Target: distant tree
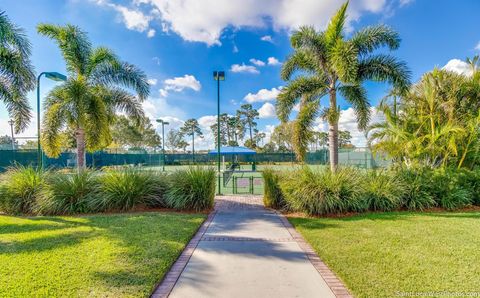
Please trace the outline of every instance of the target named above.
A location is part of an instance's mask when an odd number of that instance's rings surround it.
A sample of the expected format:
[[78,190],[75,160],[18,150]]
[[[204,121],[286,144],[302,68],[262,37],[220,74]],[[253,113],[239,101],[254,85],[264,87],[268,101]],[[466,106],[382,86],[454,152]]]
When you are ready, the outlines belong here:
[[350,147],[352,146],[351,141],[352,137],[350,132],[348,131],[339,131],[339,147],[341,148]]
[[20,28],[13,24],[4,12],[0,12],[0,99],[5,105],[10,116],[14,121],[15,132],[18,133],[22,131],[28,126],[31,116],[31,109],[26,96],[28,91],[33,90],[35,86],[35,76],[30,59],[31,49],[31,45],[26,36],[24,29]]
[[113,142],[121,146],[126,146],[132,148],[156,148],[161,146],[161,137],[157,133],[152,124],[148,118],[142,118],[139,122],[121,115],[116,117],[114,123],[111,125],[112,137]]
[[167,134],[166,140],[166,144],[169,149],[170,147],[171,153],[173,153],[178,149],[182,149],[185,151],[186,146],[188,146],[188,142],[187,144],[183,139],[184,136],[179,130],[175,129],[171,129]]
[[192,158],[194,162],[195,160],[195,148],[194,144],[195,140],[195,135],[196,133],[198,137],[203,137],[203,134],[197,120],[193,118],[189,119],[188,119],[180,129],[180,132],[184,135],[191,136],[192,138]]
[[263,142],[263,141],[266,136],[267,135],[263,132],[261,132],[257,130],[255,132],[254,138],[255,142],[257,145],[257,146],[264,143]]
[[[228,143],[227,137],[227,133],[226,126],[221,123],[220,128],[220,145],[222,146],[226,146]],[[215,144],[215,148],[217,148],[218,140],[217,122],[216,124],[211,125],[210,130],[211,128],[212,133],[214,136]]]
[[34,140],[27,140],[26,142],[21,145],[20,146],[21,149],[31,150],[39,148],[38,147],[38,141]]
[[257,110],[253,108],[251,104],[243,104],[237,112],[237,116],[242,122],[245,128],[249,130],[249,135],[250,143],[254,146],[255,146],[255,142],[253,138],[254,130],[257,126],[257,122],[255,120],[259,118],[259,114]]
[[19,142],[15,141],[12,148],[12,143],[13,141],[11,137],[7,135],[3,135],[5,136],[0,136],[0,149],[6,149],[10,150],[10,149],[16,148],[18,147],[18,143]]
[[293,149],[292,140],[293,136],[294,122],[285,122],[287,123],[282,123],[274,128],[274,130],[271,136],[271,142],[273,142],[276,146],[278,151],[285,152],[291,152]]

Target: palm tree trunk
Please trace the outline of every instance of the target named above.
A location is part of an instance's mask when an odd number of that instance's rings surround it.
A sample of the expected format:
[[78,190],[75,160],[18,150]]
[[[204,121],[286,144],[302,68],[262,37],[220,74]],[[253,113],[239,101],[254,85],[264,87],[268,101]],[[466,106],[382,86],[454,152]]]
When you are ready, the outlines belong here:
[[330,165],[331,172],[335,172],[338,165],[338,120],[336,100],[336,90],[332,88],[330,91],[330,111],[331,115],[329,115],[329,143]]
[[84,129],[78,128],[75,133],[77,149],[77,168],[80,172],[81,171],[85,168],[85,133]]
[[251,145],[253,148],[253,142],[252,129],[252,125],[250,121],[249,126],[249,130]]

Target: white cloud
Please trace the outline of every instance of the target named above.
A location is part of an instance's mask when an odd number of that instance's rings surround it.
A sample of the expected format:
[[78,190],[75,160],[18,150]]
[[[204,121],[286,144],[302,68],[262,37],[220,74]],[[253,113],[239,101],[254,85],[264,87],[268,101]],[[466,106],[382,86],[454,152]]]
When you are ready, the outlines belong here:
[[164,80],[165,88],[163,88],[167,91],[171,91],[180,92],[184,90],[185,89],[191,89],[195,91],[199,91],[201,89],[201,85],[199,81],[192,75],[185,75],[182,77],[177,77],[170,79]]
[[155,56],[155,57],[152,58],[153,61],[158,65],[160,65],[160,58]]
[[154,37],[156,32],[154,29],[149,29],[147,33],[147,37],[150,38]]
[[258,108],[259,116],[259,117],[263,119],[266,118],[272,118],[276,116],[276,112],[275,107],[274,105],[268,102],[266,102],[259,110]]
[[237,64],[233,64],[231,67],[230,71],[237,73],[249,73],[258,74],[259,72],[255,66],[249,65],[245,65],[243,62],[241,65]]
[[154,78],[150,78],[152,79],[148,79],[148,84],[152,86],[155,86],[157,84],[158,80]]
[[400,0],[399,3],[401,7],[409,4],[415,1],[413,0]]
[[203,116],[198,119],[198,122],[202,129],[210,129],[211,126],[217,122],[217,116],[215,115],[205,115],[207,116]]
[[253,93],[248,93],[244,98],[245,101],[249,103],[260,102],[275,100],[279,94],[282,88],[281,86],[277,88],[273,88],[269,90],[267,89],[263,89],[259,90],[257,93],[251,94]]
[[171,115],[175,115],[177,117],[182,118],[186,117],[185,111],[168,103],[168,100],[165,98],[150,98],[141,103],[146,116],[150,119],[154,120],[159,118]]
[[162,89],[159,90],[160,95],[163,97],[167,97],[168,95],[168,91],[162,88]]
[[474,49],[478,51],[480,51],[480,40],[475,47]]
[[281,64],[278,59],[277,59],[274,57],[269,57],[267,61],[268,61],[268,65],[274,66],[279,65]]
[[[320,29],[324,29],[330,18],[342,3],[337,0],[251,0],[236,1],[224,0],[185,0],[181,1],[175,0],[143,0],[136,3],[149,4],[151,9],[156,11],[155,16],[162,25],[175,32],[186,41],[201,42],[211,45],[221,45],[220,39],[225,28],[230,27],[237,29],[246,27],[253,28],[264,28],[271,25],[275,31],[285,30],[290,31],[306,24],[311,24]],[[363,13],[379,13],[386,7],[386,0],[357,0],[351,2],[348,13],[347,27],[351,27],[352,21],[357,21]]]
[[238,47],[237,47],[235,43],[233,46],[232,52],[234,53],[238,53],[239,51]]
[[127,7],[115,4],[109,3],[108,2],[108,6],[113,8],[122,15],[122,20],[127,28],[131,30],[135,30],[141,32],[143,32],[148,29],[149,23],[152,18],[143,14],[141,11],[129,9]]
[[472,74],[472,70],[470,66],[465,62],[461,60],[457,59],[452,59],[441,69],[443,69],[467,76],[471,76]]
[[260,60],[254,59],[256,58],[251,58],[249,61],[253,64],[257,66],[265,66],[265,62],[264,62]]
[[272,43],[273,41],[272,37],[269,35],[264,35],[266,36],[262,36],[260,39],[263,41],[270,42]]

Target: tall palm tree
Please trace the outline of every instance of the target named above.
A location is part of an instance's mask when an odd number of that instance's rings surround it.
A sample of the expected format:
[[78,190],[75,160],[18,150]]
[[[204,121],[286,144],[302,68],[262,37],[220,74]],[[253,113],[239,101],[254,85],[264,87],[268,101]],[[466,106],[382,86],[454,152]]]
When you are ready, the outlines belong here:
[[[360,129],[365,129],[369,121],[370,115],[370,106],[362,83],[367,80],[389,82],[401,89],[406,88],[410,83],[410,73],[405,63],[385,54],[372,54],[376,50],[385,46],[392,50],[397,49],[400,43],[400,39],[397,33],[388,27],[383,25],[367,27],[357,32],[348,40],[343,34],[348,4],[346,1],[331,20],[325,31],[318,32],[312,27],[302,27],[292,35],[291,42],[294,52],[282,65],[281,77],[289,83],[282,89],[277,101],[277,114],[282,122],[288,121],[288,116],[298,103],[300,107],[295,124],[293,144],[296,154],[299,160],[303,161],[309,143],[312,136],[311,127],[320,111],[320,101],[324,96],[329,95],[329,108],[324,110],[323,116],[329,122],[329,140],[330,162],[331,169],[335,170],[338,163],[338,124],[340,113],[337,103],[337,91],[349,103],[356,112],[357,120]],[[293,77],[299,71],[300,75]]]
[[31,47],[23,29],[18,27],[10,21],[4,12],[0,12],[0,101],[3,101],[6,106],[10,116],[14,120],[15,130],[17,133],[23,130],[28,126],[31,116],[31,110],[26,96],[27,92],[34,89],[35,85],[35,76],[32,65],[30,61]]
[[[103,47],[93,48],[85,32],[73,25],[60,26],[48,24],[41,24],[37,27],[39,33],[56,41],[65,60],[69,77],[68,81],[52,90],[48,95],[44,106],[45,112],[42,141],[46,154],[50,156],[58,156],[61,150],[59,141],[59,137],[62,130],[68,128],[74,131],[77,149],[77,165],[79,169],[85,168],[85,150],[93,151],[107,146],[111,141],[109,124],[113,121],[116,112],[121,111],[133,118],[141,121],[143,114],[141,103],[149,94],[149,87],[145,73],[133,65],[121,61],[110,49]],[[137,93],[137,97],[120,87],[132,88]]]

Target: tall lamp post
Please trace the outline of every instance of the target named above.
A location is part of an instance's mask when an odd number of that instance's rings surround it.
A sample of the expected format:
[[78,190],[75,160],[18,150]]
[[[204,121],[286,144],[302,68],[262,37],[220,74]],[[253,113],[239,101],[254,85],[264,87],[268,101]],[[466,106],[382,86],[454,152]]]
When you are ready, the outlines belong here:
[[15,145],[14,132],[13,127],[14,123],[13,119],[12,119],[8,121],[9,126],[10,124],[11,132],[12,146],[12,150],[15,150]]
[[39,169],[43,167],[42,160],[42,155],[40,142],[41,136],[41,128],[40,123],[41,119],[40,112],[41,114],[40,101],[40,80],[43,74],[45,77],[54,81],[66,81],[67,77],[64,75],[60,73],[56,72],[43,72],[38,75],[37,80],[37,143],[38,141],[37,148],[37,157]]
[[224,81],[225,79],[225,72],[223,71],[214,71],[213,74],[214,78],[217,82],[217,153],[218,157],[217,161],[218,179],[218,192],[219,196],[221,193],[221,182],[220,171],[221,171],[220,167],[221,159],[220,138],[220,81]]
[[165,171],[165,142],[164,131],[164,127],[165,125],[169,125],[169,122],[167,122],[161,119],[157,119],[156,122],[161,123],[162,127],[162,148],[163,162],[162,171]]

